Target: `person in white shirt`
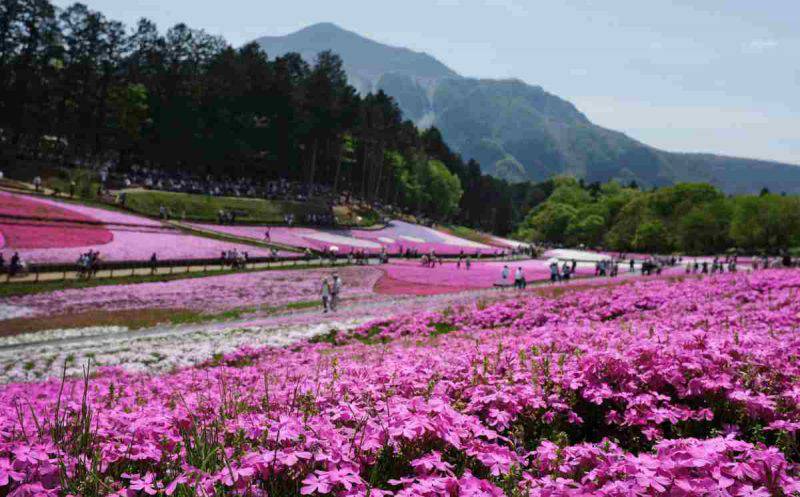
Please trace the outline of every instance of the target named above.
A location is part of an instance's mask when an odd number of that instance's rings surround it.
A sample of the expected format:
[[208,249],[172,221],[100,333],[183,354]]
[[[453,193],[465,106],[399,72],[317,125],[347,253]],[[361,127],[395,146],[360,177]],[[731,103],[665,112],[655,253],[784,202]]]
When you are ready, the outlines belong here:
[[515,287],[518,289],[524,289],[526,286],[526,282],[522,268],[523,267],[518,267],[515,273]]

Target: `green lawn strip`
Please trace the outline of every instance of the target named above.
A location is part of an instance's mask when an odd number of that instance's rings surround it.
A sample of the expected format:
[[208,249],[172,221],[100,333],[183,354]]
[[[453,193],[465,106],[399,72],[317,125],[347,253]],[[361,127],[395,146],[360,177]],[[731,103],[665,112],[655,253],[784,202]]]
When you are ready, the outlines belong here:
[[311,301],[302,301],[292,302],[284,305],[272,307],[266,306],[241,308],[228,310],[214,314],[210,314],[194,311],[185,310],[175,313],[170,319],[170,324],[175,325],[197,324],[213,322],[221,322],[237,320],[249,315],[262,317],[276,314],[283,311],[308,309],[321,306],[321,302],[317,300]]
[[285,214],[294,214],[299,222],[308,213],[324,214],[328,212],[327,206],[322,202],[309,201],[305,202],[234,197],[221,197],[206,195],[134,189],[132,190],[123,190],[126,194],[126,207],[134,212],[150,216],[159,217],[161,206],[167,207],[174,219],[184,219],[193,221],[210,222],[217,222],[219,210],[239,212],[237,222],[252,224],[283,224]]
[[71,289],[91,288],[101,286],[162,282],[233,274],[238,273],[250,273],[264,271],[320,269],[338,267],[343,265],[332,266],[328,264],[311,264],[300,266],[277,266],[266,268],[260,268],[232,270],[228,269],[220,271],[205,271],[177,273],[169,275],[138,275],[115,278],[99,278],[87,280],[74,280],[4,283],[0,283],[0,298],[28,295]]
[[300,253],[303,251],[298,248],[286,245],[270,242],[269,243],[256,240],[246,237],[242,237],[221,232],[214,231],[210,229],[204,229],[186,224],[181,222],[174,221],[170,221],[169,225],[175,227],[181,231],[189,234],[218,240],[228,242],[234,242],[264,248],[274,248],[278,250]]
[[438,224],[435,228],[455,236],[471,241],[488,245],[492,245],[493,241],[489,235],[467,227],[451,225],[442,226]]

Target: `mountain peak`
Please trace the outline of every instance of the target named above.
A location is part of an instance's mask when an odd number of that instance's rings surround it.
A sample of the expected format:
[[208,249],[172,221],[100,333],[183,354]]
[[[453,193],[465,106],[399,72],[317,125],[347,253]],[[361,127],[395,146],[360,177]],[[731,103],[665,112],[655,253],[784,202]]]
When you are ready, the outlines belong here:
[[331,22],[317,23],[285,36],[267,36],[255,40],[270,56],[280,56],[290,52],[296,52],[312,63],[318,53],[325,50],[331,50],[340,55],[350,76],[372,79],[377,75],[388,73],[396,73],[416,78],[433,79],[448,77],[458,77],[458,74],[430,55],[405,48],[387,45],[371,40]]
[[311,37],[325,37],[332,40],[340,37],[358,39],[369,42],[367,39],[332,22],[320,22],[308,26],[286,36],[304,39]]
[[346,31],[345,29],[336,24],[332,22],[320,22],[307,26],[299,31]]

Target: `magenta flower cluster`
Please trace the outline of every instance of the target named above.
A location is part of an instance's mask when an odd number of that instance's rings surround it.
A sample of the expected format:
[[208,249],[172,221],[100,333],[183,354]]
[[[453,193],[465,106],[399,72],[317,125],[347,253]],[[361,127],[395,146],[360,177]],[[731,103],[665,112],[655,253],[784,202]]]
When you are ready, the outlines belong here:
[[90,374],[88,379],[9,385],[0,389],[0,492],[11,496],[90,495],[230,495],[443,496],[788,496],[800,493],[798,437],[800,426],[800,335],[798,329],[800,273],[788,271],[669,280],[635,281],[615,287],[568,292],[556,299],[530,298],[488,306],[480,304],[370,323],[349,334],[332,333],[292,347],[239,351],[193,368],[156,376],[129,375],[114,369]]
[[393,254],[409,249],[416,250],[421,254],[427,254],[431,251],[441,254],[453,255],[462,252],[472,255],[476,253],[491,254],[514,247],[515,242],[495,237],[490,238],[493,244],[489,245],[468,240],[431,228],[397,220],[393,220],[385,227],[378,229],[321,229],[306,227],[277,227],[240,225],[234,226],[203,224],[193,224],[199,229],[261,241],[266,241],[268,231],[270,242],[298,248],[306,248],[318,251],[326,251],[335,246],[339,253],[347,253],[351,251],[362,251],[374,254],[379,253],[383,250]]
[[[0,192],[0,214],[40,218],[42,220],[7,219],[0,222],[0,250],[15,251],[19,252],[24,260],[31,263],[71,263],[88,250],[99,251],[101,260],[111,261],[132,260],[146,261],[155,252],[159,259],[194,259],[219,257],[222,252],[235,249],[241,252],[247,251],[251,256],[269,256],[271,252],[262,248],[185,234],[156,220],[112,210],[64,202],[52,199]],[[103,224],[80,224],[90,222]]]

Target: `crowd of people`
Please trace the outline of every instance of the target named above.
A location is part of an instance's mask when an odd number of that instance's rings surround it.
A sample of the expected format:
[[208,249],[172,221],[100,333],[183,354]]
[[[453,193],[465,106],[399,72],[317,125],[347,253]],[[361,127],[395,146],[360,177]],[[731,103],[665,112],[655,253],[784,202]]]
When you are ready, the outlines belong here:
[[563,265],[559,266],[559,260],[552,260],[549,265],[550,275],[550,282],[555,283],[561,281],[569,281],[576,270],[577,265],[577,261],[573,259],[570,261],[564,261]]
[[443,263],[442,257],[437,255],[433,249],[427,254],[423,254],[421,258],[420,257],[420,262],[423,267],[435,268],[438,263],[440,267]]
[[15,251],[10,258],[8,264],[6,265],[4,253],[0,252],[0,273],[7,273],[10,278],[27,271],[27,265],[18,252]]
[[[514,272],[513,283],[513,287],[520,290],[527,288],[527,281],[525,277],[523,268],[520,265]],[[505,265],[501,272],[501,279],[498,286],[505,287],[511,286],[510,279],[511,271],[508,265]]]
[[122,175],[120,186],[127,188],[140,187],[150,189],[193,194],[201,194],[215,196],[224,196],[262,198],[282,200],[306,201],[312,198],[323,197],[331,194],[330,187],[320,184],[289,181],[285,179],[265,181],[256,181],[251,178],[241,177],[236,178],[226,177],[217,178],[211,175],[201,176],[183,171],[168,171],[160,169],[134,165],[128,172]]
[[79,278],[84,278],[88,279],[96,275],[100,264],[100,252],[89,249],[89,251],[80,255],[77,261],[77,273]]
[[[301,219],[302,224],[317,226],[335,226],[335,217],[332,212],[325,213],[307,213],[302,216]],[[288,213],[283,216],[284,225],[291,227],[296,224],[296,216],[292,213]]]
[[222,251],[220,259],[223,266],[229,266],[233,269],[240,269],[245,268],[250,259],[248,251],[240,251],[234,248],[233,250]]
[[[687,262],[686,267],[686,274],[701,274],[734,273],[738,271],[739,263],[737,255],[729,255],[724,257],[715,257],[710,263],[706,260],[702,261],[695,260]],[[753,271],[761,269],[765,269],[785,267],[797,267],[798,261],[791,258],[787,253],[779,257],[771,257],[765,256],[752,258],[750,266]]]

